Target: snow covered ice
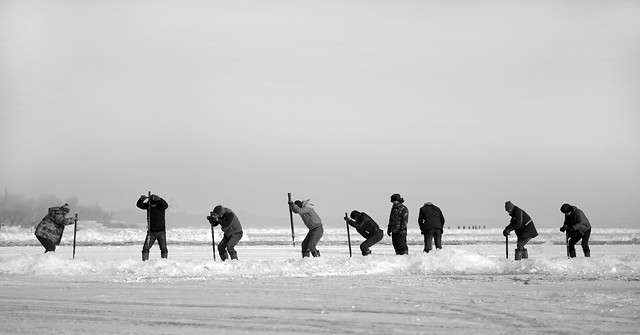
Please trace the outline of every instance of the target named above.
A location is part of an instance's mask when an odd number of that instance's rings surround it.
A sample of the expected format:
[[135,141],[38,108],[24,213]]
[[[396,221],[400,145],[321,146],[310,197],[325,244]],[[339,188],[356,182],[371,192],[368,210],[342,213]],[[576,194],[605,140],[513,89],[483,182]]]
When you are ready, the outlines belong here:
[[[210,229],[177,229],[167,231],[169,259],[160,259],[158,246],[152,248],[151,261],[141,262],[140,255],[144,229],[110,229],[94,223],[85,222],[78,225],[76,258],[72,259],[72,230],[66,231],[62,244],[54,254],[45,254],[29,229],[3,227],[0,237],[0,332],[36,334],[51,333],[139,334],[166,333],[211,333],[215,330],[231,334],[265,333],[282,334],[317,333],[396,334],[443,333],[470,333],[497,334],[515,331],[522,333],[636,333],[640,323],[640,248],[637,244],[640,229],[595,229],[591,239],[592,258],[584,258],[578,245],[578,258],[567,260],[563,237],[556,229],[540,229],[541,234],[528,245],[530,259],[517,262],[505,257],[504,237],[499,229],[473,230],[444,229],[443,248],[424,255],[420,232],[409,230],[410,256],[395,256],[388,237],[372,248],[373,256],[361,257],[358,246],[362,239],[352,235],[353,257],[349,258],[345,229],[327,229],[319,245],[323,257],[301,259],[299,244],[304,236],[300,230],[294,249],[287,229],[248,229],[238,247],[239,261],[213,262]],[[514,234],[510,248],[516,247]]]

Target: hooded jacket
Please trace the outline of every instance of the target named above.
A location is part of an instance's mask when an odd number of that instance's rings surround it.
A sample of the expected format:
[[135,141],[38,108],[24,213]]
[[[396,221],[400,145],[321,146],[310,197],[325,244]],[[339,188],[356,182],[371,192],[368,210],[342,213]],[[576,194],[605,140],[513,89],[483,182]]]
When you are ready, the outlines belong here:
[[511,217],[510,224],[504,229],[510,231],[514,231],[519,239],[530,239],[538,236],[537,231],[533,222],[529,215],[524,211],[518,207],[514,205],[513,210],[509,214]]
[[66,225],[72,224],[76,221],[72,218],[65,218],[68,211],[64,211],[61,207],[52,207],[48,209],[48,213],[37,226],[34,235],[40,237],[45,238],[53,242],[57,245],[59,245]]
[[355,228],[360,235],[367,239],[368,239],[382,232],[377,223],[369,216],[363,212],[358,212],[360,213],[359,217],[355,220],[348,220],[347,223]]
[[590,223],[583,211],[579,209],[575,206],[571,206],[571,214],[565,217],[564,225],[565,229],[576,231],[582,235],[586,232],[591,229]]
[[440,209],[436,206],[430,203],[426,203],[419,211],[418,222],[421,232],[423,235],[430,229],[438,229],[442,232],[445,221],[444,217]]
[[320,218],[312,207],[308,206],[308,200],[303,202],[303,206],[300,207],[294,203],[290,205],[293,212],[299,214],[306,227],[310,230],[317,228],[322,226],[322,222]]
[[162,232],[166,230],[165,225],[165,211],[168,207],[168,203],[163,199],[161,197],[155,206],[149,206],[148,204],[149,198],[146,202],[142,197],[137,201],[136,206],[141,209],[150,211],[150,226],[149,228],[150,232]]
[[229,237],[234,234],[242,232],[242,227],[238,218],[232,210],[228,208],[224,208],[224,214],[220,218],[216,220],[211,217],[207,217],[212,225],[216,226],[220,223],[221,228],[224,233],[225,237]]

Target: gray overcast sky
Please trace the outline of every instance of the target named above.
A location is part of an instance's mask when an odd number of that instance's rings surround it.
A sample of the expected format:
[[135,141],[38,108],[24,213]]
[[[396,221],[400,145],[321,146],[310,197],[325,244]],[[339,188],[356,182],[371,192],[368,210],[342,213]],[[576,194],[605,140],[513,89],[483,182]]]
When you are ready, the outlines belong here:
[[311,198],[327,225],[344,224],[336,219],[354,208],[370,213],[382,226],[386,226],[392,192],[404,196],[415,229],[419,206],[430,200],[443,209],[449,225],[506,226],[505,200],[510,200],[529,212],[539,227],[556,227],[563,221],[559,206],[566,201],[583,209],[596,227],[635,227],[639,220],[634,212],[640,197],[640,2],[632,1],[142,1],[34,1],[0,0],[0,187],[25,195],[55,194],[63,198],[74,195],[84,204],[98,203],[108,211],[133,206],[138,196],[150,190],[165,197],[175,209],[205,214],[221,202],[238,212],[246,227],[259,227],[268,221],[288,223],[286,192],[292,192],[295,198]]

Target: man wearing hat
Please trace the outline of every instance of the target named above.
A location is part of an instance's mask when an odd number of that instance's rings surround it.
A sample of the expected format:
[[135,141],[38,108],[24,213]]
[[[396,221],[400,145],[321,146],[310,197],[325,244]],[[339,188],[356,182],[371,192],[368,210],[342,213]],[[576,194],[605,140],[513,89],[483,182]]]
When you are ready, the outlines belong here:
[[149,211],[149,230],[144,243],[142,253],[142,260],[145,261],[149,259],[149,250],[157,239],[161,253],[161,258],[168,258],[168,252],[166,239],[165,216],[165,212],[168,207],[168,203],[158,195],[152,194],[149,199],[146,195],[142,195],[137,202],[136,206],[141,209]]
[[392,194],[391,199],[392,205],[387,232],[387,235],[391,236],[394,249],[397,255],[403,255],[408,254],[408,248],[406,239],[407,235],[407,226],[409,214],[407,207],[403,205],[404,199],[398,194]]
[[226,261],[230,256],[231,260],[238,260],[238,258],[236,249],[234,248],[243,236],[243,232],[242,227],[238,218],[232,210],[221,205],[217,205],[207,218],[212,226],[216,227],[219,223],[224,234],[222,241],[218,245],[218,251],[222,261]]
[[528,252],[525,246],[530,240],[538,235],[537,231],[533,222],[529,215],[524,211],[510,202],[509,200],[505,204],[505,209],[511,217],[510,224],[504,229],[503,234],[505,236],[509,236],[510,231],[514,230],[518,238],[517,243],[517,247],[515,251],[515,260],[519,260],[528,258]]
[[561,233],[567,231],[569,236],[569,254],[571,258],[577,257],[576,256],[575,246],[578,241],[582,240],[582,247],[585,257],[590,257],[590,249],[588,244],[591,231],[591,226],[589,221],[583,211],[566,203],[561,206],[560,210],[565,216],[564,225],[560,229]]
[[36,228],[35,235],[45,249],[45,252],[55,252],[56,246],[60,244],[64,229],[66,225],[71,225],[76,221],[72,218],[66,218],[66,216],[70,211],[69,205],[65,203],[64,205],[57,207],[52,207],[48,209],[48,213],[41,221]]

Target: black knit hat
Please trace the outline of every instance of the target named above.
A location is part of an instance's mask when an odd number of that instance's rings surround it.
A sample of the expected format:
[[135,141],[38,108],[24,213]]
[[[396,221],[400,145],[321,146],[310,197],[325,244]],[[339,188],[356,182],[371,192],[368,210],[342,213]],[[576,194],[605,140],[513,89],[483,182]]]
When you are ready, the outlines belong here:
[[561,212],[566,214],[572,211],[572,206],[567,203],[566,203],[562,205],[560,209]]
[[361,213],[355,210],[350,213],[350,217],[355,220],[361,215]]

